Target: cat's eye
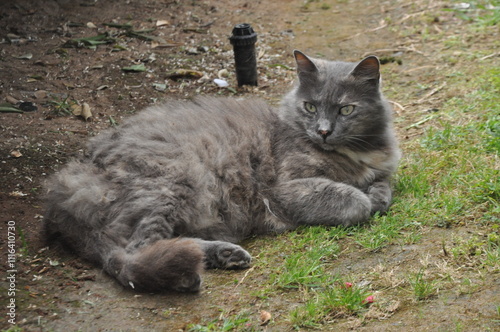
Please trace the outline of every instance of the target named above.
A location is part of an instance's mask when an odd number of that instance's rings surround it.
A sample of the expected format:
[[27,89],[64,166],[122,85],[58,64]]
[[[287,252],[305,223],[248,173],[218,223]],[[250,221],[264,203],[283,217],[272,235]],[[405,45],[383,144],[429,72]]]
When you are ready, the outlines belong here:
[[305,110],[309,112],[310,113],[316,113],[317,109],[315,105],[308,102],[304,102],[304,106]]
[[346,116],[351,114],[354,110],[354,106],[352,105],[348,105],[344,106],[340,108],[340,112],[341,114]]

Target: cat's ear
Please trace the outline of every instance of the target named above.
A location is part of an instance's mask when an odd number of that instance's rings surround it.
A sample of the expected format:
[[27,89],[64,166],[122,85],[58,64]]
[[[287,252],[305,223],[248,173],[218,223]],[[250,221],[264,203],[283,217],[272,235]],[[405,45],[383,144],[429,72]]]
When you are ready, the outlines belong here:
[[379,84],[380,76],[380,63],[377,57],[373,56],[369,56],[364,59],[360,61],[351,73],[352,76],[356,78],[369,81],[373,81]]
[[318,70],[316,66],[312,60],[303,53],[297,50],[294,50],[294,55],[297,65],[297,70],[299,74],[304,73],[316,73]]

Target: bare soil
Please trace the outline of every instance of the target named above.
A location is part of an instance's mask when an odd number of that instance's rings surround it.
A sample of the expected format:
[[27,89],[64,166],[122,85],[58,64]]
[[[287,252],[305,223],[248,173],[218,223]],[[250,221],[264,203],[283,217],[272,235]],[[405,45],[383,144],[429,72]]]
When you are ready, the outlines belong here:
[[[148,105],[172,98],[189,98],[197,94],[259,96],[275,106],[294,78],[292,50],[296,48],[314,56],[350,61],[355,61],[368,54],[376,54],[388,60],[383,69],[391,82],[387,95],[397,103],[395,108],[401,140],[408,141],[421,134],[422,129],[403,130],[422,109],[437,107],[445,96],[425,103],[414,103],[424,96],[414,90],[415,82],[432,85],[442,80],[437,69],[451,65],[438,55],[442,45],[423,41],[418,30],[403,37],[399,30],[415,16],[427,16],[430,28],[456,35],[463,21],[443,9],[446,4],[434,1],[326,1],[327,7],[316,1],[288,0],[270,1],[222,0],[216,1],[135,0],[2,0],[0,8],[0,102],[31,102],[37,110],[23,113],[0,113],[0,248],[4,270],[12,270],[5,260],[8,250],[8,226],[15,222],[17,260],[15,264],[16,288],[16,325],[26,331],[78,330],[87,331],[126,330],[186,331],[190,324],[204,324],[225,314],[238,313],[243,307],[255,316],[247,329],[275,331],[292,330],[287,318],[289,310],[302,301],[290,302],[290,297],[263,299],[253,295],[271,271],[206,271],[202,291],[198,294],[137,294],[123,289],[101,271],[60,248],[47,246],[41,235],[43,209],[41,201],[44,180],[81,152],[87,139]],[[500,294],[500,282],[497,276],[484,276],[487,286],[464,293],[449,292],[435,300],[417,304],[408,302],[396,304],[393,309],[363,321],[347,318],[325,323],[325,329],[379,331],[422,330],[453,331],[458,322],[468,331],[500,328],[492,322]],[[338,261],[338,269],[360,270],[377,267],[381,262],[395,270],[403,270],[428,255],[430,262],[442,255],[441,239],[451,235],[449,229],[438,229],[414,246],[391,246],[375,253],[346,248]],[[259,35],[259,87],[238,89],[234,72],[232,49],[228,39],[234,24],[250,22]],[[2,278],[0,327],[8,329],[9,282]],[[244,245],[259,260],[260,249],[268,241],[286,241],[286,234],[273,238],[253,239]],[[67,112],[67,104],[74,102],[90,105],[92,116],[87,120]],[[83,41],[73,40],[105,34],[108,42],[91,48]],[[259,314],[261,308],[271,312],[273,319],[269,325],[260,327]],[[498,35],[486,40],[475,40],[475,49],[487,48]],[[212,81],[218,77],[228,80],[230,88],[219,88]],[[126,72],[123,68],[144,64],[146,71]],[[400,25],[387,27],[387,19]],[[379,271],[381,275],[392,273],[389,269]],[[467,66],[466,62],[459,62],[455,66]],[[463,228],[464,233],[475,230]]]

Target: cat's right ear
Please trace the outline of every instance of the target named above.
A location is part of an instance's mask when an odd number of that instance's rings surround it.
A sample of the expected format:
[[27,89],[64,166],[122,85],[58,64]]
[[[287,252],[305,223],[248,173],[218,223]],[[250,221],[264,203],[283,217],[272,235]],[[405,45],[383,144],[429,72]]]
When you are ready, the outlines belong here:
[[316,73],[318,70],[316,66],[312,60],[303,53],[295,49],[293,53],[297,64],[297,71],[299,74],[304,73]]
[[297,62],[297,71],[299,74],[302,73],[308,73],[310,74],[315,73],[319,70],[318,69],[312,60],[306,55],[300,51],[296,50],[292,52],[295,58],[295,62]]
[[311,85],[317,78],[318,69],[314,62],[311,59],[301,52],[295,49],[294,55],[297,65],[297,72],[300,83],[300,85],[306,87]]

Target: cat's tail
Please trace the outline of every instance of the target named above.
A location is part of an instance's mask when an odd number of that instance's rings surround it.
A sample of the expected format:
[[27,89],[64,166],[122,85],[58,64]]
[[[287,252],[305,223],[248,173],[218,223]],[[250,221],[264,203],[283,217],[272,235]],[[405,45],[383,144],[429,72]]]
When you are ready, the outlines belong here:
[[121,248],[110,252],[103,266],[105,271],[114,277],[123,285],[138,291],[151,291],[172,290],[186,292],[194,292],[199,290],[201,283],[201,279],[200,275],[203,269],[203,264],[204,254],[199,246],[195,241],[188,239],[167,239],[157,241],[150,245],[142,248],[132,254],[127,253]]

